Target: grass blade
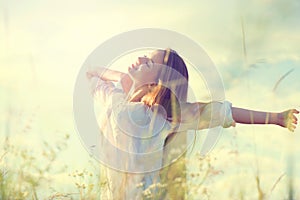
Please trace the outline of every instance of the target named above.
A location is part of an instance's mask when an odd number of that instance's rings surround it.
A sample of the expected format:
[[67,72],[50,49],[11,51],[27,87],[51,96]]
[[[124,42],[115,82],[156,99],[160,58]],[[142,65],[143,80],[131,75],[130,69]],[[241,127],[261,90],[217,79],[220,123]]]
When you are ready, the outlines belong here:
[[294,72],[294,68],[293,68],[290,70],[281,77],[276,83],[273,89],[273,91],[274,93],[276,89],[277,89],[279,84],[281,83],[283,79],[289,75],[293,70]]

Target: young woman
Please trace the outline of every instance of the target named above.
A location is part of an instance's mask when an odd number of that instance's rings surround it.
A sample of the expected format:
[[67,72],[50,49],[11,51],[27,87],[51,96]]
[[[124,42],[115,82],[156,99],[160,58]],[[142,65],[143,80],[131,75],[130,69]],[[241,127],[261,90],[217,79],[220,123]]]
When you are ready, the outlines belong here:
[[[252,124],[272,124],[287,128],[292,132],[296,128],[297,120],[295,114],[300,113],[296,109],[292,109],[277,113],[262,112],[232,107],[230,102],[192,103],[187,103],[188,79],[188,70],[183,60],[173,49],[154,50],[149,57],[139,57],[136,63],[129,67],[127,74],[103,68],[99,68],[87,72],[87,76],[94,85],[93,89],[95,97],[99,97],[99,101],[103,102],[105,110],[105,116],[101,123],[100,127],[102,132],[115,147],[134,154],[143,154],[157,151],[164,148],[173,136],[191,129],[195,130],[209,128],[217,126],[229,127],[233,126],[237,123]],[[137,156],[132,156],[120,159],[114,152],[108,152],[110,158],[123,163],[120,170],[125,172],[121,172],[117,170],[106,168],[106,173],[109,189],[106,191],[105,198],[114,199],[141,199],[146,191],[154,193],[160,192],[160,188],[152,185],[160,185],[162,179],[167,179],[171,176],[160,174],[158,170],[165,165],[163,161],[166,155],[162,152],[153,159],[141,162]],[[114,86],[113,81],[120,81],[122,88],[121,90]],[[145,173],[136,174],[127,172],[134,172],[135,168],[137,171],[145,169]],[[181,192],[177,194],[184,196]],[[182,197],[177,196],[178,200]]]

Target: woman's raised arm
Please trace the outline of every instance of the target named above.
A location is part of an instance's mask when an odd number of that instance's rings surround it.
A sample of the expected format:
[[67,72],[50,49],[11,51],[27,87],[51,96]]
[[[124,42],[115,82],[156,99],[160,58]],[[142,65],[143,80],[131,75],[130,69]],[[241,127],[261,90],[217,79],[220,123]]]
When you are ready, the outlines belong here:
[[125,73],[114,70],[111,70],[106,68],[98,67],[98,68],[87,71],[87,77],[90,79],[94,77],[97,77],[105,81],[116,81],[116,82],[120,80],[123,75],[124,77]]
[[127,73],[125,73],[118,71],[105,68],[101,67],[98,67],[98,68],[90,70],[86,73],[88,79],[90,79],[94,77],[97,77],[105,81],[111,81],[116,82],[120,81],[120,82],[125,93],[128,93],[130,90],[132,86],[133,82],[132,80]]

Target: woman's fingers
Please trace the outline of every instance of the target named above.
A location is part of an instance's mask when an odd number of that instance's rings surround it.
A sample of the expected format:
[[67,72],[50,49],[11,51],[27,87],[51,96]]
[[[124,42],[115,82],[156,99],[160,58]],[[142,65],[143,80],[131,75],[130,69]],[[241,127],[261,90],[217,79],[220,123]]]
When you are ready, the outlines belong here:
[[299,111],[297,109],[293,109],[292,112],[292,113],[297,114],[299,114]]
[[93,77],[93,74],[90,72],[86,72],[86,76],[89,80],[90,79]]
[[297,124],[298,120],[296,116],[294,115],[297,114],[300,112],[295,109],[293,109],[292,116],[292,122],[293,124]]
[[285,111],[284,123],[286,128],[292,132],[296,129],[296,124],[297,126],[298,121],[297,117],[294,115],[299,114],[299,111],[295,109],[293,109]]
[[292,131],[293,133],[295,129],[296,127],[296,126],[291,124],[291,125],[288,126],[288,130]]

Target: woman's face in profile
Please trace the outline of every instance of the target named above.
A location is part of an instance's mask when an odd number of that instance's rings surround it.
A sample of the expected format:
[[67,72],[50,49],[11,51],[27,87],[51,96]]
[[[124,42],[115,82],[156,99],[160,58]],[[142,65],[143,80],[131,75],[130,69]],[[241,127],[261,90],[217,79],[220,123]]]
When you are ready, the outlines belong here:
[[133,81],[146,84],[151,83],[155,83],[157,82],[157,78],[160,71],[161,66],[156,64],[163,64],[164,51],[159,50],[155,50],[157,51],[152,52],[150,56],[138,57],[136,63],[131,65],[132,66],[128,68],[128,73],[133,80]]

